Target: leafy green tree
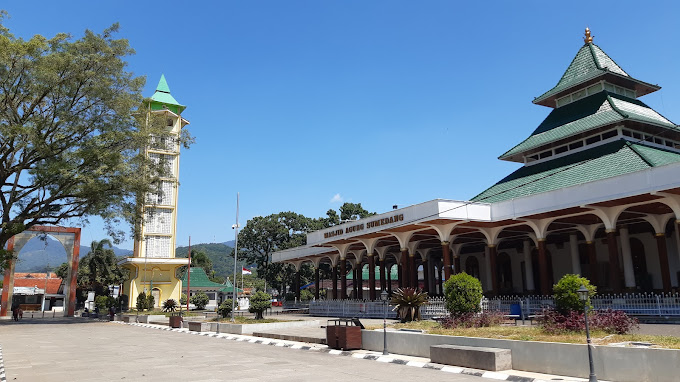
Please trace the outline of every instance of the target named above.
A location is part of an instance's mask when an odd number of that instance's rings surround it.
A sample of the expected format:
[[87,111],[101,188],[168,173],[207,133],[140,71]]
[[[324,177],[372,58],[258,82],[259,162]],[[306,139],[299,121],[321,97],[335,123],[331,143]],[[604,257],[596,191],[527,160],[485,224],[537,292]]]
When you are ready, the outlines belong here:
[[480,303],[483,296],[483,292],[481,283],[478,279],[463,272],[451,276],[444,284],[445,305],[447,310],[454,316],[459,316],[465,314],[478,312],[481,310]]
[[204,309],[205,307],[209,302],[209,298],[205,292],[201,291],[200,291],[191,296],[190,301],[193,305],[194,304],[197,309],[200,310]]
[[185,293],[181,293],[180,301],[180,305],[186,305],[187,301],[187,295]]
[[137,310],[144,310],[149,308],[148,301],[146,293],[142,292],[140,292],[136,300],[136,306]]
[[231,314],[232,310],[232,306],[233,300],[231,299],[226,299],[226,300],[222,302],[218,308],[218,314],[219,314],[224,318],[225,318]]
[[[35,225],[58,225],[66,220],[101,216],[115,242],[126,236],[118,224],[125,220],[134,228],[143,217],[135,196],[159,191],[160,178],[168,171],[161,163],[156,164],[139,149],[150,145],[152,136],[167,136],[164,118],[134,111],[144,103],[141,94],[145,80],[126,70],[126,58],[134,53],[127,40],[115,38],[118,23],[100,33],[86,30],[83,37],[75,40],[68,34],[60,33],[51,38],[36,35],[27,40],[13,36],[7,28],[0,25],[0,269],[5,269],[13,255],[4,249],[9,238]],[[191,140],[185,130],[181,142],[187,146]],[[6,12],[0,12],[0,23]]]
[[[215,282],[220,282],[215,280],[215,272],[213,268],[213,263],[211,259],[204,251],[192,249],[191,254],[191,266],[203,268],[206,274],[211,280]],[[181,279],[185,275],[187,270],[187,266],[183,266],[178,269],[177,273],[177,277]],[[224,282],[224,280],[221,281]]]
[[370,212],[364,209],[361,205],[361,203],[356,203],[345,202],[340,208],[340,221],[355,220],[361,219],[372,216],[377,214],[374,212]]
[[153,296],[154,295],[150,293],[146,295],[146,309],[147,309],[151,310],[155,308],[155,297]]
[[263,312],[267,309],[271,307],[271,296],[264,292],[258,290],[250,299],[249,313],[255,313],[255,319],[263,319]]
[[556,310],[563,314],[567,314],[572,311],[583,313],[584,311],[584,304],[581,300],[577,292],[581,286],[585,286],[589,292],[589,296],[587,304],[589,311],[593,308],[589,300],[596,294],[596,286],[590,284],[589,280],[574,274],[565,274],[553,287],[553,291]]

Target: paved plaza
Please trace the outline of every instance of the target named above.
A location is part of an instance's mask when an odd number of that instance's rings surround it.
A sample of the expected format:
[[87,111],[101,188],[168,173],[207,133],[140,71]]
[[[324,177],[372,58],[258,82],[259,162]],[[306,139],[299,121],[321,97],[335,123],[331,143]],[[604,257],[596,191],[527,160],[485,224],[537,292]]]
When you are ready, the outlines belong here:
[[405,380],[450,381],[489,381],[489,379],[468,375],[447,373],[442,371],[369,361],[317,352],[177,333],[121,324],[78,319],[34,320],[16,322],[0,321],[0,339],[7,381],[211,381],[386,381]]

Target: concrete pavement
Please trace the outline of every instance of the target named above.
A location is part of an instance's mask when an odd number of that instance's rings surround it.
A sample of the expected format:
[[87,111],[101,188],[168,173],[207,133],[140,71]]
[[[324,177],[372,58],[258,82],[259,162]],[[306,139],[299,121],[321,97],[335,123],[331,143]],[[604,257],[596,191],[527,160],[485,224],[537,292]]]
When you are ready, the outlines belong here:
[[16,323],[4,321],[0,323],[0,343],[7,381],[195,381],[206,382],[229,381],[353,381],[393,381],[397,379],[439,381],[488,381],[488,379],[470,375],[447,373],[437,370],[379,362],[370,362],[354,357],[333,356],[329,354],[239,341],[228,341],[208,336],[188,335],[127,325],[74,318],[57,320],[26,320]]

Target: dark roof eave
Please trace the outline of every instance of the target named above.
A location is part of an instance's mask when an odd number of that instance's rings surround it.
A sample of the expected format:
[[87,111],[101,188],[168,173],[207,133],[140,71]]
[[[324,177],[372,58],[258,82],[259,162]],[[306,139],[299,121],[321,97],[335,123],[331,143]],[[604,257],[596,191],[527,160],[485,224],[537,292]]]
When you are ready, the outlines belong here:
[[617,78],[621,81],[627,81],[640,86],[635,86],[636,90],[643,90],[642,94],[637,94],[637,98],[651,93],[661,89],[660,86],[651,84],[634,78],[629,76],[625,76],[605,69],[599,75],[588,77],[558,92],[551,94],[552,88],[540,96],[535,98],[532,103],[546,107],[555,108],[556,104],[555,100],[564,95],[573,92],[573,88],[590,82],[594,83],[598,81],[592,81],[601,77],[609,75]]

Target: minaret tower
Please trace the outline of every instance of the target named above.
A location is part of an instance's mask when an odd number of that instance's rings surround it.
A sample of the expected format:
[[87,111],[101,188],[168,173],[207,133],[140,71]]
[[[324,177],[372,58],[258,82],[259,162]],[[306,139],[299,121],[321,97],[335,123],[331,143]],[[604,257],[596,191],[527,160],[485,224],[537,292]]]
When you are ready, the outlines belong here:
[[146,155],[156,163],[164,163],[167,167],[167,173],[161,180],[160,193],[146,195],[142,204],[144,218],[135,241],[133,257],[129,257],[122,262],[123,266],[130,270],[130,277],[124,285],[124,293],[129,296],[128,307],[134,307],[140,292],[151,293],[154,297],[156,307],[161,306],[163,301],[171,298],[179,302],[181,294],[181,280],[176,278],[175,272],[178,267],[188,264],[188,259],[175,257],[179,167],[181,129],[190,123],[180,115],[186,107],[178,103],[171,94],[164,75],[161,75],[157,88],[150,101],[144,105],[145,112],[165,119],[168,136],[153,138],[150,146],[145,149]]

